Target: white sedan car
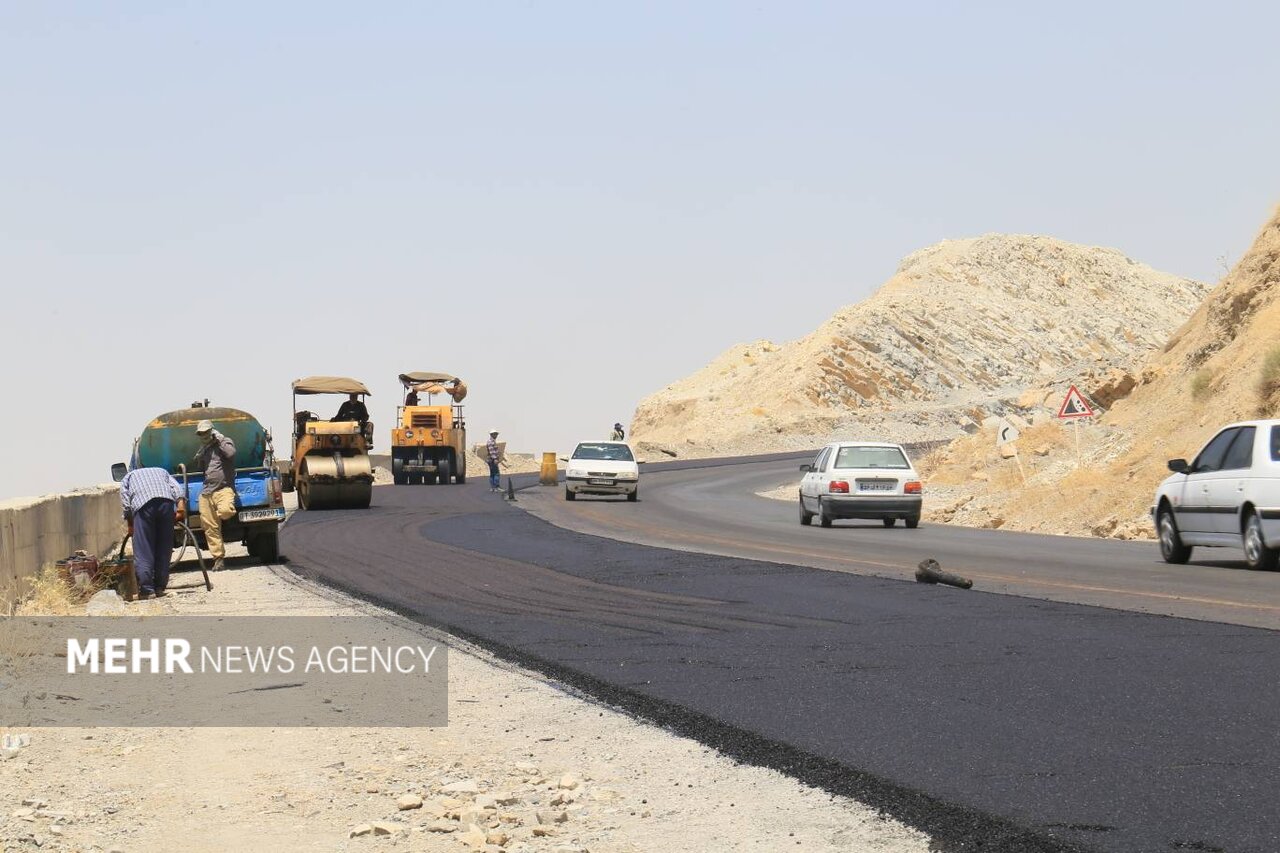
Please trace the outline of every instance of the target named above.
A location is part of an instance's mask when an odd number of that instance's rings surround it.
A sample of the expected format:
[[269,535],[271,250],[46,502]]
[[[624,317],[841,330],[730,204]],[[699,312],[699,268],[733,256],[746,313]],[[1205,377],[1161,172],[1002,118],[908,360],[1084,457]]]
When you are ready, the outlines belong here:
[[601,495],[624,495],[632,502],[638,500],[638,465],[629,444],[619,441],[586,441],[579,443],[567,462],[565,500],[573,501],[578,494]]
[[813,463],[800,468],[805,473],[799,488],[799,517],[801,525],[809,525],[816,514],[822,527],[830,527],[836,518],[881,519],[885,527],[891,527],[901,518],[908,528],[916,528],[920,520],[923,488],[919,477],[902,445],[870,442],[835,442],[823,447]]
[[1168,467],[1173,472],[1157,489],[1151,511],[1164,560],[1171,563],[1186,563],[1194,546],[1242,547],[1249,567],[1275,571],[1280,565],[1280,420],[1259,420],[1232,424],[1223,428],[1209,441],[1190,464],[1184,459],[1169,460]]

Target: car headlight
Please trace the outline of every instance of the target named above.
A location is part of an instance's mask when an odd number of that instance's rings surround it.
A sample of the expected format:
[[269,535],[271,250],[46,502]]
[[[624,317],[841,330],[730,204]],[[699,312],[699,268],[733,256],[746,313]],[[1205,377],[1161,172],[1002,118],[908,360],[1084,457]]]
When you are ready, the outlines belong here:
[[618,479],[631,480],[638,479],[638,473],[633,471],[628,471],[624,472],[621,472],[617,475]]
[[585,471],[578,469],[570,469],[566,472],[566,476],[573,477],[585,477]]

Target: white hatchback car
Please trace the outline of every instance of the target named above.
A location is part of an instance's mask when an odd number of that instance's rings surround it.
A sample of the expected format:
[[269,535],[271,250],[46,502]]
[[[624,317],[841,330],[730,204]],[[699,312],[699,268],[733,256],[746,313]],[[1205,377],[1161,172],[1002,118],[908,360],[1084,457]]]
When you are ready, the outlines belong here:
[[901,518],[908,528],[916,528],[920,521],[923,488],[919,477],[903,447],[896,444],[865,442],[835,442],[823,447],[813,463],[800,467],[805,473],[799,488],[799,517],[801,525],[809,525],[816,514],[822,527],[830,527],[836,518],[881,519],[885,527],[891,527]]
[[1151,511],[1164,560],[1171,563],[1186,563],[1194,546],[1242,547],[1249,567],[1274,571],[1280,564],[1280,420],[1257,420],[1228,425],[1218,432],[1189,464],[1185,459],[1170,460],[1168,466],[1174,473],[1163,481],[1157,489]]
[[579,443],[567,461],[565,499],[572,501],[579,494],[610,495],[624,495],[632,502],[638,500],[638,464],[631,449],[627,443],[619,441],[585,441]]

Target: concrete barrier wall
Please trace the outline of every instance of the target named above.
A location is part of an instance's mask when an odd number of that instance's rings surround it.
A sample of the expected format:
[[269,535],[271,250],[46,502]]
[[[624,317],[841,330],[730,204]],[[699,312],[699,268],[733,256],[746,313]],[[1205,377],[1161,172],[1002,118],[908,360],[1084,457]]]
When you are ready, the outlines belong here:
[[104,558],[112,544],[119,541],[123,531],[118,487],[113,484],[38,498],[27,498],[0,502],[0,596],[11,601],[24,591],[24,582],[37,574],[41,566],[58,560],[80,548]]

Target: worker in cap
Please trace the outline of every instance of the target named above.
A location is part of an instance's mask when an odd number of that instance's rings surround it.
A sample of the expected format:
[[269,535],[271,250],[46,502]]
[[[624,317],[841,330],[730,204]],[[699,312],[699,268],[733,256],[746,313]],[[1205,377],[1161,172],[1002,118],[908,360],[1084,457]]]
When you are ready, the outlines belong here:
[[503,463],[503,449],[497,440],[499,433],[498,429],[492,429],[486,445],[486,459],[489,469],[490,488],[492,492],[501,492],[499,465]]
[[222,522],[230,519],[236,515],[234,482],[236,473],[235,462],[236,448],[232,440],[215,429],[211,421],[206,419],[199,422],[195,431],[202,444],[195,456],[196,468],[204,473],[204,479],[198,501],[198,510],[208,549],[214,560],[213,571],[224,569],[225,549],[221,526]]

